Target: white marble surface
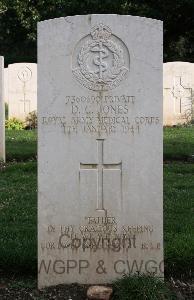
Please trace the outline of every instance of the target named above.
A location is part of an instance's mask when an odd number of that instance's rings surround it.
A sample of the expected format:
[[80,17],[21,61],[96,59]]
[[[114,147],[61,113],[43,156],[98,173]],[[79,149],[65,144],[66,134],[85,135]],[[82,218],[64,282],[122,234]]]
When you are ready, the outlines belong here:
[[129,272],[156,272],[157,276],[162,276],[163,246],[162,166],[162,21],[132,16],[106,15],[86,15],[60,18],[38,23],[38,120],[39,124],[38,141],[38,187],[39,192],[38,209],[38,231],[39,287],[65,283],[106,283]]
[[0,56],[0,161],[5,161],[5,115],[4,98],[4,57]]
[[8,102],[9,108],[9,119],[14,117],[19,119],[24,120],[29,113],[37,109],[37,64],[33,63],[16,63],[9,65],[6,71],[7,75],[6,86],[6,92],[5,96],[9,99],[4,99]]
[[174,61],[176,62],[172,62],[164,63],[163,70],[163,89],[164,87],[163,95],[164,99],[163,100],[164,103],[163,116],[164,125],[169,125],[169,126],[187,123],[191,122],[192,112],[192,103],[194,100],[194,63]]

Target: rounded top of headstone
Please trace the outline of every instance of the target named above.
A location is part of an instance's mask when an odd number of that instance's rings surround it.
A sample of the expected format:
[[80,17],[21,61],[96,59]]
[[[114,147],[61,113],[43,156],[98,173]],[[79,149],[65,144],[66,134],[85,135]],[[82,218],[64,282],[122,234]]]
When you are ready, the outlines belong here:
[[8,65],[8,67],[11,66],[23,65],[27,65],[36,66],[37,64],[38,63],[24,62],[18,62],[16,63],[12,63]]
[[180,64],[189,64],[194,65],[194,63],[183,61],[173,61],[171,62],[165,62],[164,65],[170,65],[177,64],[175,65]]
[[48,22],[52,22],[65,21],[68,23],[70,23],[74,21],[74,19],[85,18],[90,22],[92,18],[106,17],[109,18],[120,18],[125,19],[130,18],[135,21],[135,20],[137,21],[160,23],[160,24],[164,22],[163,21],[156,19],[139,16],[129,15],[111,14],[89,14],[85,15],[78,15],[68,16],[56,18],[49,19],[38,22],[38,26],[39,26]]
[[164,73],[165,72],[175,72],[180,69],[181,70],[183,71],[181,72],[185,72],[189,70],[192,70],[193,73],[194,69],[194,63],[181,61],[174,61],[172,62],[167,62],[163,64]]

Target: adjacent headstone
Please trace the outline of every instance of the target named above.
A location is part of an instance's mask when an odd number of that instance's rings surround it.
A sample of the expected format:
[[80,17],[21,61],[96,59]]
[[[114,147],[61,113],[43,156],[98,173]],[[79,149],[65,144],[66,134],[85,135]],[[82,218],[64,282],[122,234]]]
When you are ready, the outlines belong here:
[[39,130],[38,171],[39,183],[38,226],[39,287],[74,282],[92,284],[106,283],[127,273],[154,273],[158,276],[163,276],[162,160],[162,67],[162,21],[132,16],[106,15],[88,15],[62,18],[40,22],[38,26],[38,69],[39,87],[38,92]]
[[8,94],[9,115],[9,119],[14,117],[25,121],[26,116],[31,112],[37,110],[37,65],[34,63],[16,63],[8,66],[8,92],[6,92],[6,96]]
[[186,62],[169,62],[164,64],[163,71],[164,69],[163,76],[164,89],[163,98],[164,104],[163,117],[164,125],[169,125],[169,126],[181,124],[186,124],[190,122],[193,117],[194,88],[194,64]]
[[5,163],[5,114],[4,97],[4,59],[1,55],[0,57],[0,161],[4,161]]
[[8,68],[4,68],[4,102],[8,104],[9,93],[8,92],[8,85],[9,87],[8,82],[8,73],[9,75],[8,70]]

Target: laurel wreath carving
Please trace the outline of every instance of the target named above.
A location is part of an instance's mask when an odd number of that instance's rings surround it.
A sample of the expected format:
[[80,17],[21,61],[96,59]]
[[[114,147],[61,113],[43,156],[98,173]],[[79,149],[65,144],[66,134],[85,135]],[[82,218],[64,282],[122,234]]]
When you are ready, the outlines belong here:
[[[116,78],[123,68],[125,68],[124,65],[123,50],[115,43],[110,40],[103,41],[103,45],[107,47],[113,54],[113,67],[108,70],[106,76],[106,78],[104,78],[104,84],[108,84],[108,82],[112,81]],[[92,40],[94,41],[86,42],[85,44],[81,49],[78,55],[78,63],[80,67],[80,70],[82,74],[85,78],[91,82],[96,83],[98,83],[99,78],[98,77],[95,73],[89,70],[87,64],[87,59],[92,48],[98,45],[98,43],[100,42]]]
[[78,63],[80,67],[81,72],[84,76],[84,77],[90,81],[95,82],[98,80],[98,76],[94,73],[88,70],[88,68],[87,64],[86,64],[89,53],[91,48],[95,47],[98,43],[95,41],[90,41],[92,42],[88,42],[82,47],[78,56]]

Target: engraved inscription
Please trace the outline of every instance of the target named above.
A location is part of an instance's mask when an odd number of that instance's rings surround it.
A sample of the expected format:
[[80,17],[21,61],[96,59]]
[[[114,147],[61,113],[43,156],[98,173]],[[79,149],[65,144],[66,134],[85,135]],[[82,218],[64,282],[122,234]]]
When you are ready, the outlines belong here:
[[73,56],[73,62],[72,71],[76,79],[84,86],[91,90],[98,91],[105,91],[110,90],[117,87],[126,77],[129,71],[129,56],[128,49],[121,40],[111,33],[111,29],[107,26],[103,24],[99,24],[93,28],[92,27],[91,33],[80,41],[77,45],[74,51]]
[[138,249],[141,251],[159,251],[161,248],[161,242],[153,238],[152,235],[155,230],[152,225],[127,225],[119,227],[116,218],[108,215],[104,217],[92,217],[94,216],[85,217],[85,224],[75,225],[62,225],[58,226],[52,225],[48,225],[47,230],[48,240],[41,242],[41,249],[43,252],[47,250],[51,251],[56,250],[60,251],[77,250],[85,252],[91,251],[92,252],[102,251],[104,252],[108,251],[117,252],[127,252],[133,249]]
[[135,96],[124,95],[109,95],[105,93],[103,96],[99,96],[97,93],[91,96],[87,95],[75,96],[73,95],[69,96],[65,96],[64,107],[64,113],[61,115],[56,114],[48,115],[42,117],[42,125],[47,126],[56,126],[61,127],[65,135],[74,135],[78,134],[89,135],[98,138],[102,138],[119,133],[123,135],[133,135],[139,134],[141,129],[155,126],[161,123],[158,116],[131,115],[135,107],[136,100]]

